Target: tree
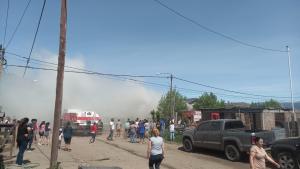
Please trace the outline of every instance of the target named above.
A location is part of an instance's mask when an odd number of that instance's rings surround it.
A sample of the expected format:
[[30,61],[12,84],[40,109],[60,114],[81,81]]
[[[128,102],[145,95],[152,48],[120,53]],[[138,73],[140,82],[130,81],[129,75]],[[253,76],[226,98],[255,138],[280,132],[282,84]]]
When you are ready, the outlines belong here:
[[174,113],[176,112],[180,114],[182,112],[186,110],[187,110],[186,100],[185,97],[180,94],[177,90],[173,90],[171,94],[170,90],[166,95],[162,96],[159,102],[158,108],[158,112],[159,112],[161,117],[163,117],[167,118],[172,116],[171,112],[171,108],[174,108]]
[[251,103],[250,107],[253,108],[270,108],[279,109],[281,108],[281,104],[277,101],[273,99],[270,99],[270,100],[263,102],[255,102]]
[[160,112],[154,110],[153,109],[150,113],[153,121],[159,121],[160,117]]
[[204,94],[197,99],[196,100],[196,101],[193,106],[194,109],[197,110],[198,110],[202,108],[224,108],[225,106],[225,102],[224,100],[220,100],[220,102],[217,98],[217,97],[214,93],[210,92],[210,93],[205,92]]

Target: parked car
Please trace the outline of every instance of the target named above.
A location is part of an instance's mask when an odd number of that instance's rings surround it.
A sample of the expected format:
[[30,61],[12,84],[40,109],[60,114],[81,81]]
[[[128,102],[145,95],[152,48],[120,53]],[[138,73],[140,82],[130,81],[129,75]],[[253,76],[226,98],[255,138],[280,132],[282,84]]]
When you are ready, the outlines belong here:
[[297,138],[290,138],[278,140],[273,143],[271,147],[271,153],[274,159],[278,161],[278,162],[281,166],[282,169],[300,169],[300,137],[295,137]]
[[242,122],[243,121],[231,119],[222,119],[220,120],[215,120],[205,121],[201,123],[193,129],[186,129],[183,134],[183,140],[182,140],[185,151],[191,152],[195,147],[199,147],[208,149],[219,150],[224,152],[227,159],[231,161],[236,161],[240,160],[242,153],[249,152],[250,148],[254,142],[256,136],[260,137],[264,139],[265,146],[268,147],[270,143],[274,141],[275,137],[273,131],[253,130],[245,130],[245,127]]

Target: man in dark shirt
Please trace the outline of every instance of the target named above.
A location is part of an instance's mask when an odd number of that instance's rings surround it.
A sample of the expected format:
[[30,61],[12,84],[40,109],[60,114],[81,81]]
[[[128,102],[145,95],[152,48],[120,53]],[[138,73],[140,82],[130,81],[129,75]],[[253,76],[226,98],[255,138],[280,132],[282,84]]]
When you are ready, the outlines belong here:
[[28,133],[27,124],[29,120],[28,118],[23,118],[20,122],[18,127],[17,140],[17,145],[19,149],[19,151],[17,157],[16,164],[18,165],[22,165],[23,163],[23,159],[24,153],[27,147],[28,139]]

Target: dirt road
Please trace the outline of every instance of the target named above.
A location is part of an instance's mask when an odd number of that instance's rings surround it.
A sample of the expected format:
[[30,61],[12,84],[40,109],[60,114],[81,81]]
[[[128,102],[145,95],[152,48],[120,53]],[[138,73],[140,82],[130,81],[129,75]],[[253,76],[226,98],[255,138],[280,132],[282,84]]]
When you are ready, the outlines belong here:
[[[79,165],[88,166],[115,166],[124,169],[146,169],[148,168],[146,156],[146,150],[147,146],[146,144],[130,143],[126,140],[118,138],[111,142],[106,141],[103,136],[99,136],[94,144],[88,144],[89,137],[74,137],[72,140],[72,151],[68,152],[61,150],[59,152],[59,160],[63,169],[76,169]],[[162,164],[161,169],[248,169],[249,167],[248,163],[244,162],[237,162],[235,163],[228,161],[216,152],[211,153],[210,151],[203,152],[189,153],[180,150],[180,146],[173,144],[166,144],[167,154]],[[39,146],[35,145],[36,149],[34,151],[25,153],[25,159],[30,161],[33,164],[38,164],[38,169],[44,169],[49,166],[50,152],[50,146]],[[8,166],[7,168],[13,168]]]

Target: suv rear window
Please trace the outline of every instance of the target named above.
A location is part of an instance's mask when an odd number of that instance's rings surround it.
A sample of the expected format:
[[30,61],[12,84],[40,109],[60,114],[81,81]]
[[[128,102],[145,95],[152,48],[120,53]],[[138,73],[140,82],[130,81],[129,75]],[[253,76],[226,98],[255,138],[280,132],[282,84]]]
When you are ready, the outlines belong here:
[[225,130],[232,129],[244,128],[244,126],[242,122],[240,121],[232,121],[230,122],[226,122],[225,125]]

